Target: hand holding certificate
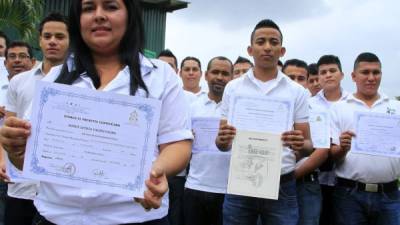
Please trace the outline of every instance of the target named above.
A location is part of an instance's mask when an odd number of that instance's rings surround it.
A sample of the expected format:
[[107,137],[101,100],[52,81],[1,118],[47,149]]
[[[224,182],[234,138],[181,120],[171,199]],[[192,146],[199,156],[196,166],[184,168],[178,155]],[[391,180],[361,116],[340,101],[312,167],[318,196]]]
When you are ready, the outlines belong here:
[[366,154],[383,156],[392,157],[400,157],[400,116],[394,115],[390,115],[382,113],[376,113],[356,112],[354,116],[355,126],[355,133],[356,135],[353,139],[351,149],[352,152]]
[[160,104],[158,100],[101,92],[45,82],[38,82],[31,115],[32,133],[28,140],[23,175],[33,179],[84,188],[91,188],[96,190],[135,197],[142,197],[145,189],[144,179],[148,178],[152,162],[157,149],[156,140],[160,110]]
[[193,143],[192,150],[193,153],[203,152],[208,151],[206,152],[220,153],[215,144],[215,139],[218,133],[220,119],[215,117],[195,117],[193,118],[192,119],[192,128],[194,133],[195,138]]

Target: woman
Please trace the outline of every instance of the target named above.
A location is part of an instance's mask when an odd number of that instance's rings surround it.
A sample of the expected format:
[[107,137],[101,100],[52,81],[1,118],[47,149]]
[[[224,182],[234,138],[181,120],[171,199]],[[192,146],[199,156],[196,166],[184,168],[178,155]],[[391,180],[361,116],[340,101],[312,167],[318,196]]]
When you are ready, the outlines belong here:
[[[55,69],[43,79],[81,87],[158,99],[162,101],[161,115],[157,140],[159,154],[153,165],[149,178],[146,182],[147,189],[144,194],[144,199],[137,199],[94,191],[44,182],[41,183],[35,203],[39,213],[34,224],[147,224],[151,225],[168,224],[166,217],[169,205],[162,200],[168,188],[166,176],[173,175],[182,170],[189,160],[192,136],[188,125],[187,108],[183,93],[178,84],[177,77],[169,66],[159,61],[151,61],[141,55],[141,51],[143,44],[143,29],[138,1],[128,0],[73,0],[70,10],[70,25],[69,29],[73,66],[66,63],[61,67]],[[28,122],[11,117],[6,119],[5,124],[0,133],[0,138],[13,164],[20,168],[23,162],[26,139],[30,133],[30,126]]]

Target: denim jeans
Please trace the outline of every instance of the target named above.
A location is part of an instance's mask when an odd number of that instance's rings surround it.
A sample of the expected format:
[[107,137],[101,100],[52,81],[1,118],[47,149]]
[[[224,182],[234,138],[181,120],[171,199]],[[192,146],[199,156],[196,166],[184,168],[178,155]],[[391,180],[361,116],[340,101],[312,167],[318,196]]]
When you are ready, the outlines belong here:
[[0,181],[0,225],[4,225],[5,217],[5,208],[6,204],[7,190],[7,183]]
[[337,186],[333,194],[336,223],[338,225],[400,225],[400,191],[397,190],[389,193],[375,193],[360,191],[355,187],[353,188]]
[[184,187],[186,180],[187,179],[183,176],[173,176],[175,177],[168,178],[169,190],[169,200],[168,219],[170,224],[173,225],[184,225],[183,203],[184,195]]
[[222,225],[222,208],[225,194],[213,193],[195,190],[190,189],[186,188],[184,198],[184,203],[185,225]]
[[223,225],[253,225],[257,224],[258,217],[260,216],[261,225],[297,225],[299,215],[298,212],[298,206],[296,192],[296,183],[294,179],[280,184],[279,196],[278,200],[274,200],[257,198],[226,194],[223,209]]
[[318,225],[320,216],[322,199],[320,186],[318,180],[313,181],[302,181],[296,183],[297,187],[297,196],[299,208],[299,220],[298,225]]

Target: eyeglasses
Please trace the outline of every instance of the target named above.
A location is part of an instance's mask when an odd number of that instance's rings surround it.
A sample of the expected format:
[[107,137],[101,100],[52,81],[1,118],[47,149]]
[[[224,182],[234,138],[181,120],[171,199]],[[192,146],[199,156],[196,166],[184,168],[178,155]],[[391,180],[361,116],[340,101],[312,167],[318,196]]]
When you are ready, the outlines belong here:
[[30,56],[24,53],[20,53],[18,54],[10,53],[12,54],[8,54],[7,57],[8,59],[12,60],[16,60],[18,58],[21,60],[25,60],[30,58]]

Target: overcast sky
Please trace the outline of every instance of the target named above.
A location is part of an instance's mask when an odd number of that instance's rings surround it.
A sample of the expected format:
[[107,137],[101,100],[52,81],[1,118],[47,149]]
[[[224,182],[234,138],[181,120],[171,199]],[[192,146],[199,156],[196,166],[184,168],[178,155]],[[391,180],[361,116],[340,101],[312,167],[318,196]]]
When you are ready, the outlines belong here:
[[186,9],[176,11],[167,15],[166,47],[172,50],[180,62],[187,55],[198,57],[202,62],[204,70],[208,60],[215,56],[220,55],[226,56],[234,62],[239,55],[248,57],[246,49],[249,44],[250,34],[257,22],[265,18],[269,18],[275,21],[280,27],[283,33],[283,44],[286,48],[286,55],[280,60],[284,61],[293,58],[299,58],[309,63],[316,62],[323,54],[333,54],[340,57],[345,75],[343,86],[347,91],[354,91],[354,84],[350,78],[354,60],[359,53],[369,51],[378,55],[382,62],[383,77],[380,90],[392,97],[400,95],[400,75],[399,71],[400,63],[400,16],[398,10],[400,6],[400,1],[394,0],[281,0],[250,0],[246,1],[232,0],[192,0]]

